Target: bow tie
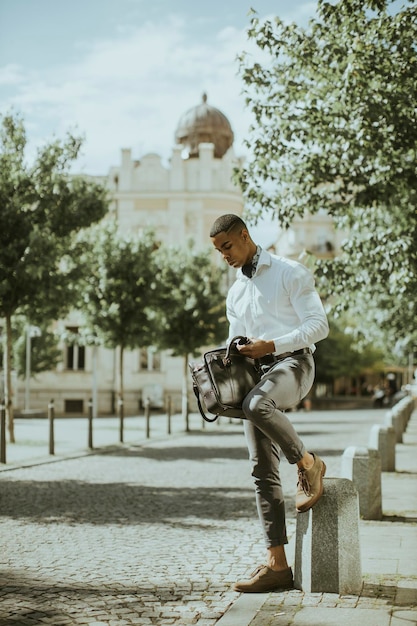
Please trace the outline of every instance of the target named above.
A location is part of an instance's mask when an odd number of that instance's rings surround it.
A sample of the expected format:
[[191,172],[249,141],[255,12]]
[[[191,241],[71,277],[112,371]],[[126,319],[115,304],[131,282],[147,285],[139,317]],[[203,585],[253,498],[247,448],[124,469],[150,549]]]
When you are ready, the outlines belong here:
[[243,265],[242,268],[242,273],[249,278],[251,278],[253,275],[256,268],[257,267],[252,264],[254,263],[248,263],[250,264]]

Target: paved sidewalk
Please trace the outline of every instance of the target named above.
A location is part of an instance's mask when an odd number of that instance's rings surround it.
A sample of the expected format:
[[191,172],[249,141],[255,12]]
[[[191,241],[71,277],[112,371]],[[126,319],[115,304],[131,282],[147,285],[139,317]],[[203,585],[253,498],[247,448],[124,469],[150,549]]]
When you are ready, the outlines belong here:
[[[49,455],[49,422],[47,418],[22,417],[14,418],[15,444],[6,443],[6,464],[0,464],[0,472],[15,467],[27,466],[34,463],[52,462],[73,456],[77,456],[90,453],[95,449],[120,444],[120,418],[110,416],[106,417],[93,418],[93,450],[88,449],[88,417],[74,417],[70,418],[56,417],[54,421],[54,455]],[[185,421],[180,414],[173,414],[168,424],[167,415],[155,412],[151,412],[148,430],[145,415],[131,416],[125,417],[123,421],[123,442],[127,444],[142,441],[151,441],[169,436],[168,433],[175,434],[184,434],[186,427]],[[203,426],[202,417],[196,414],[190,414],[189,426],[190,430],[200,430]]]
[[[141,626],[152,625],[245,626],[346,626],[407,626],[416,623],[416,530],[417,414],[413,414],[403,444],[397,444],[397,473],[383,475],[383,522],[361,522],[364,589],[360,597],[341,597],[330,594],[304,594],[300,592],[240,596],[231,590],[232,583],[264,559],[264,548],[257,519],[246,447],[240,422],[225,420],[201,429],[201,417],[192,414],[190,421],[191,432],[185,434],[181,416],[173,416],[172,435],[167,435],[165,416],[151,416],[151,437],[147,439],[144,417],[125,420],[125,444],[118,445],[118,420],[107,418],[94,424],[94,451],[87,450],[87,420],[56,420],[56,457],[47,456],[47,420],[23,420],[16,423],[17,444],[7,446],[7,465],[0,467],[0,626]],[[292,418],[308,447],[325,456],[329,476],[338,476],[341,454],[348,445],[367,445],[371,425],[384,422],[385,410],[293,413]],[[281,470],[287,498],[289,535],[295,535],[295,469],[283,460]]]
[[[360,521],[361,564],[364,582],[360,596],[343,596],[327,593],[306,593],[296,590],[282,593],[254,594],[241,595],[216,626],[417,626],[417,411],[415,411],[403,436],[403,443],[396,445],[396,472],[382,472],[382,499],[383,521]],[[295,533],[287,549],[292,564],[295,550]]]

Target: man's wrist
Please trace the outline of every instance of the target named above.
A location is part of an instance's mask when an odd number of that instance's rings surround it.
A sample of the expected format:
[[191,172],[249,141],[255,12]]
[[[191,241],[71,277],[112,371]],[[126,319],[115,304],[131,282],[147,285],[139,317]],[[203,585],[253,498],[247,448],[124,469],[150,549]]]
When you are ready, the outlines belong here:
[[275,344],[273,340],[271,340],[267,342],[268,346],[267,344],[268,350],[268,354],[270,353],[272,354],[276,352]]

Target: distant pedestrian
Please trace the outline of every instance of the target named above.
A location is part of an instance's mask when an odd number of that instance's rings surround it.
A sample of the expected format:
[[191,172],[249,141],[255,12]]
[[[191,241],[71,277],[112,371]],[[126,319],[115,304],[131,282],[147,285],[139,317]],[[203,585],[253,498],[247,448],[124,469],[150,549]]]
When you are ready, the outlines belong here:
[[237,277],[227,296],[226,305],[229,328],[229,341],[235,335],[244,335],[250,339],[250,344],[238,346],[243,355],[261,360],[266,372],[259,383],[246,397],[243,405],[245,433],[254,477],[258,513],[264,532],[267,550],[266,564],[255,569],[250,579],[236,582],[233,589],[242,592],[261,592],[293,588],[293,573],[287,562],[284,545],[288,543],[286,531],[285,506],[279,471],[281,449],[289,462],[298,466],[298,478],[296,508],[300,513],[309,510],[321,497],[326,466],[320,458],[307,450],[284,411],[298,404],[308,393],[313,383],[315,370],[313,356],[315,342],[324,339],[328,333],[328,322],[310,272],[300,263],[269,254],[254,243],[244,222],[237,215],[225,214],[215,221],[210,232],[212,243],[229,265],[237,269]]

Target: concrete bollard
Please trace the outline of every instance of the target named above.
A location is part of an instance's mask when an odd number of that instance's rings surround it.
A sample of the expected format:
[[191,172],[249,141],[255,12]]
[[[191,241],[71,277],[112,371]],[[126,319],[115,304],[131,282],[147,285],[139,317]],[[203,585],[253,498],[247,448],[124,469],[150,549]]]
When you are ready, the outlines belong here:
[[381,471],[391,472],[395,472],[395,455],[396,437],[394,427],[388,426],[375,425],[371,428],[369,440],[369,447],[379,451],[381,459]]
[[380,520],[382,517],[382,500],[381,477],[381,458],[378,450],[362,447],[347,447],[342,456],[341,467],[341,476],[352,480],[358,492],[359,498],[359,511],[362,518],[366,520]]
[[403,426],[402,421],[400,415],[392,410],[386,412],[385,417],[385,423],[388,427],[392,427],[395,431],[396,443],[402,443],[403,437],[402,438],[403,432]]
[[397,438],[397,443],[401,443],[403,434],[406,430],[412,413],[415,407],[415,400],[410,396],[406,396],[397,402],[386,415],[386,424],[391,419],[394,429],[395,427]]
[[359,531],[359,508],[357,491],[351,480],[336,478],[324,478],[324,494],[316,505],[308,511],[297,515],[294,573],[294,584],[296,589],[308,592],[318,592],[337,593],[343,595],[356,594],[360,592],[362,584]]
[[397,407],[401,411],[403,422],[403,433],[406,429],[412,413],[415,407],[415,403],[414,399],[410,396],[406,396],[399,401],[393,408]]
[[410,420],[411,416],[415,409],[417,404],[417,400],[416,398],[412,396],[408,396],[407,399],[408,400],[407,407],[408,417],[408,421]]
[[401,440],[402,442],[402,437],[407,427],[407,410],[405,405],[401,403],[397,403],[392,407],[391,411],[395,419],[399,420],[398,421],[398,429],[401,434]]

